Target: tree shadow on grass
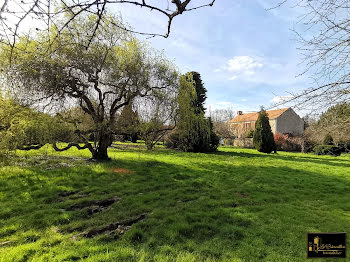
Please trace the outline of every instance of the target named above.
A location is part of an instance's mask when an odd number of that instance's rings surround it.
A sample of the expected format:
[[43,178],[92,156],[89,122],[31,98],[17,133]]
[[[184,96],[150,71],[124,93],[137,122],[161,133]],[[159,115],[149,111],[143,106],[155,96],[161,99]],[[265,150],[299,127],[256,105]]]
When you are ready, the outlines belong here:
[[[115,160],[105,163],[81,167],[46,170],[35,168],[25,168],[22,173],[14,174],[8,177],[2,175],[3,200],[0,213],[2,219],[7,218],[1,222],[0,242],[5,241],[9,238],[17,239],[19,245],[45,238],[44,231],[56,226],[60,233],[69,237],[74,233],[102,226],[141,214],[146,213],[147,219],[132,226],[131,230],[119,238],[107,235],[96,237],[99,241],[85,240],[90,247],[105,252],[106,246],[110,251],[124,245],[156,255],[159,247],[172,246],[171,253],[175,254],[185,249],[190,252],[195,252],[204,258],[210,257],[218,259],[225,255],[234,256],[236,251],[247,255],[243,243],[252,245],[255,251],[268,247],[267,254],[284,252],[292,255],[287,259],[293,259],[294,255],[304,258],[304,249],[299,250],[300,242],[293,242],[286,246],[279,240],[287,235],[300,241],[304,247],[305,232],[312,229],[323,231],[334,231],[339,227],[345,231],[350,231],[348,220],[342,210],[350,207],[345,201],[345,194],[350,190],[350,180],[287,167],[262,166],[250,165],[249,161],[243,166],[233,166],[226,162],[209,163],[203,162],[187,166],[165,163],[160,158],[153,160]],[[111,209],[88,217],[84,210],[68,212],[60,210],[73,204],[92,199],[103,199],[111,196],[117,196],[121,198],[120,202],[114,204]],[[88,195],[80,199],[58,198],[59,192],[77,191]],[[112,168],[122,168],[134,171],[131,173],[115,173]],[[72,247],[72,251],[81,256],[86,250]],[[254,251],[249,257],[254,259]],[[266,155],[255,154],[261,158]],[[64,245],[64,241],[56,247]],[[296,218],[298,223],[292,223]]]

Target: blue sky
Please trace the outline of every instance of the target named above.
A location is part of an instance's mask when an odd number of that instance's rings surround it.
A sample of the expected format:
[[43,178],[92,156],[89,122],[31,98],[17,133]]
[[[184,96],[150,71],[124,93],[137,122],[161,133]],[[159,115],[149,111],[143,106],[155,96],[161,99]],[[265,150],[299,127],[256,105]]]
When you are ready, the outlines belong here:
[[[268,108],[282,97],[289,96],[288,92],[295,93],[310,86],[311,82],[307,75],[295,77],[303,71],[302,58],[298,51],[295,36],[291,29],[298,26],[297,21],[304,10],[291,7],[288,3],[279,8],[269,11],[265,10],[273,6],[281,0],[217,0],[212,7],[206,7],[179,15],[173,21],[169,38],[157,37],[147,39],[139,35],[139,38],[149,42],[156,49],[163,50],[166,56],[174,62],[182,73],[198,70],[207,89],[207,108],[213,109],[228,108],[245,112],[256,111],[262,106]],[[167,30],[167,18],[154,11],[138,8],[133,5],[119,4],[114,4],[109,11],[121,14],[123,21],[127,23],[136,31],[165,34]],[[167,4],[167,0],[147,0],[152,4]],[[201,5],[211,0],[192,0],[194,5]]]
[[[291,30],[295,26],[301,11],[286,4],[280,8],[269,11],[265,9],[271,7],[278,1],[268,0],[217,0],[213,6],[189,12],[175,18],[170,35],[167,39],[156,37],[148,40],[155,49],[163,50],[168,58],[172,59],[182,72],[193,71],[199,72],[207,90],[207,106],[212,109],[221,108],[230,108],[236,111],[241,110],[245,112],[258,110],[261,105],[268,107],[274,102],[278,101],[280,96],[287,96],[289,92],[296,92],[309,86],[308,76],[296,77],[303,69],[299,52],[296,48],[295,36]],[[121,13],[124,20],[128,22],[134,29],[142,32],[165,33],[167,22],[165,17],[160,16],[155,12],[150,12],[136,8],[133,6],[127,7],[119,5],[118,9]],[[202,3],[206,0],[194,0],[195,3]]]

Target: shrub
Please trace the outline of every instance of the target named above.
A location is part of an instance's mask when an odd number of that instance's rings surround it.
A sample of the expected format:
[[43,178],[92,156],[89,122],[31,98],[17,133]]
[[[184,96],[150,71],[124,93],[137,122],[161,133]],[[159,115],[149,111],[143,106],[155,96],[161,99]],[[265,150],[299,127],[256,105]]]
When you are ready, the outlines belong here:
[[315,155],[326,155],[339,156],[341,153],[341,148],[338,147],[333,145],[319,145],[314,148]]
[[280,133],[276,133],[274,136],[274,138],[276,145],[277,150],[283,150],[284,146],[285,148],[288,141],[288,135],[284,135]]
[[274,139],[276,144],[277,150],[281,150],[289,152],[301,152],[302,150],[304,139],[301,137],[292,137],[287,134],[282,134],[278,133],[274,135]]
[[261,109],[257,120],[255,124],[255,129],[253,139],[253,143],[256,149],[260,152],[267,153],[271,153],[271,152],[276,150],[276,145],[275,143],[273,134],[270,127],[268,115],[264,109]]
[[324,139],[323,142],[324,145],[334,145],[334,141],[331,135],[329,134],[327,134]]

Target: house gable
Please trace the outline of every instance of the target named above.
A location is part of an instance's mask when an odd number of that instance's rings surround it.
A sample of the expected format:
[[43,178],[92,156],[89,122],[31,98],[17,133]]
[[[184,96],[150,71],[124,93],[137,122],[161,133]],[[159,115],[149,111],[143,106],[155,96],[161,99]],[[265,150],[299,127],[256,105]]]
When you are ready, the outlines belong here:
[[303,134],[304,130],[304,122],[299,116],[293,109],[289,108],[289,109],[279,116],[276,121],[276,129],[277,133],[286,134],[291,134],[295,136]]

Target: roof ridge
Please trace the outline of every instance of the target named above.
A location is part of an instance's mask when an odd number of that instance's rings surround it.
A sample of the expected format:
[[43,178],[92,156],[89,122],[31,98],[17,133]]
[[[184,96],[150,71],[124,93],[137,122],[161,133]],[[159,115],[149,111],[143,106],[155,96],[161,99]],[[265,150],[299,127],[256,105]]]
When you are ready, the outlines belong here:
[[[254,112],[250,113],[246,113],[241,115],[237,115],[232,119],[229,121],[227,122],[247,122],[256,121],[258,117],[258,113],[260,112]],[[271,120],[278,118],[281,115],[285,112],[291,108],[289,107],[284,108],[271,110],[266,111],[266,112]]]

